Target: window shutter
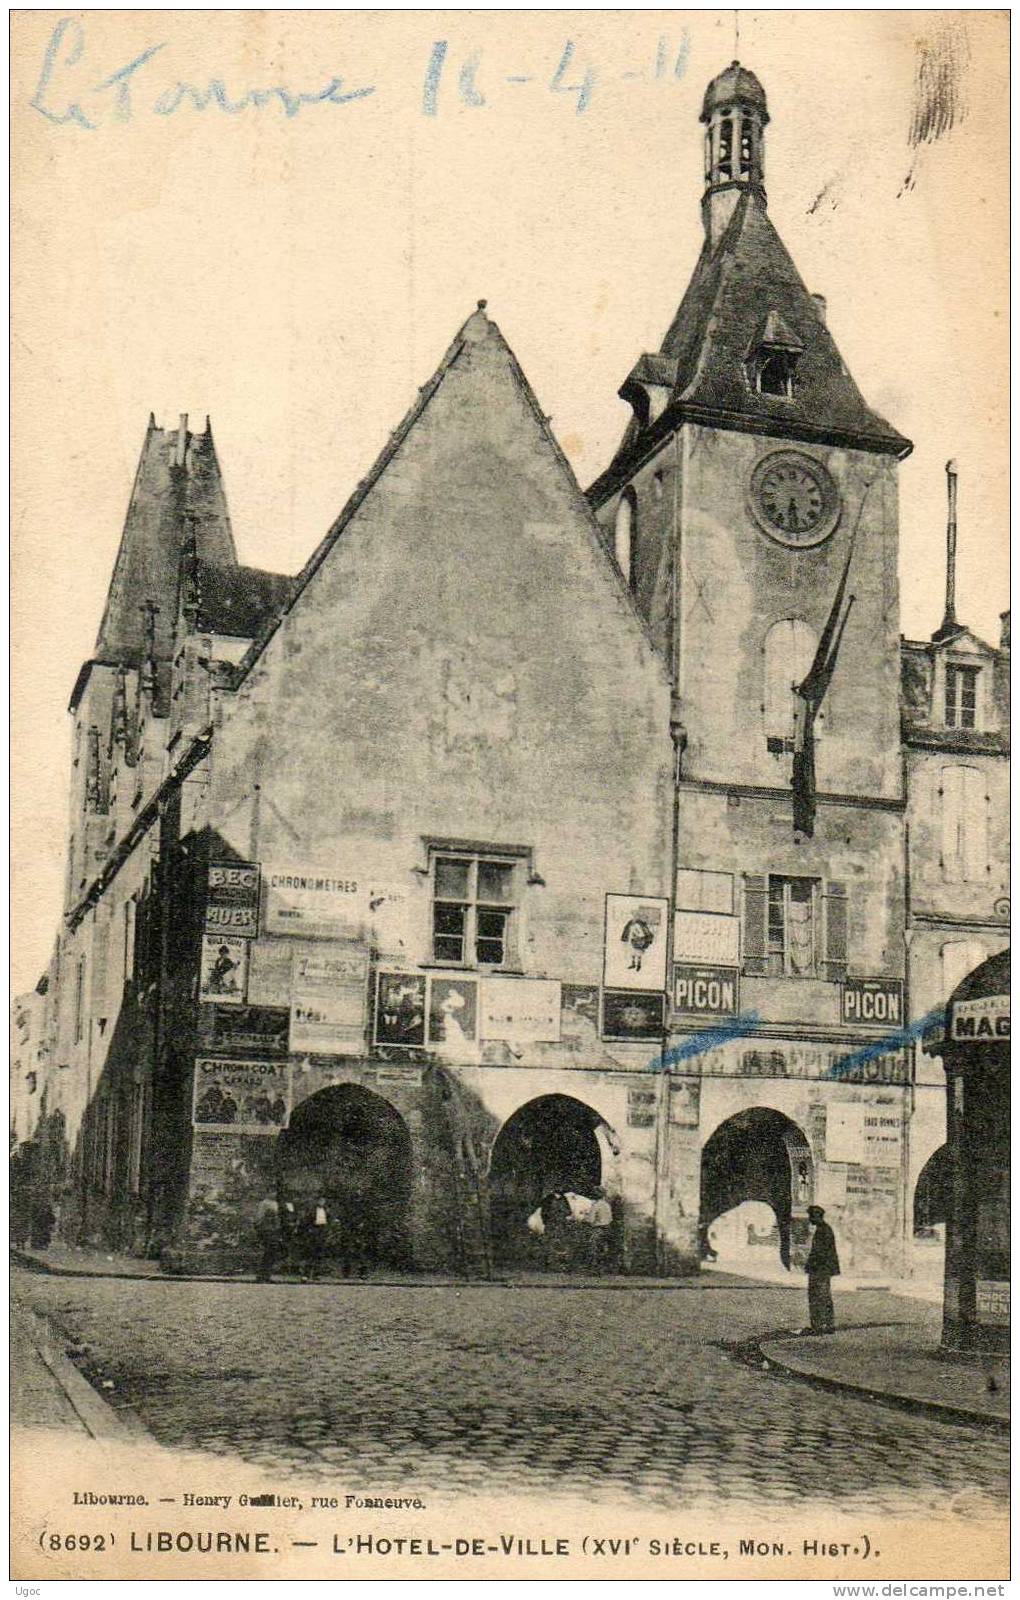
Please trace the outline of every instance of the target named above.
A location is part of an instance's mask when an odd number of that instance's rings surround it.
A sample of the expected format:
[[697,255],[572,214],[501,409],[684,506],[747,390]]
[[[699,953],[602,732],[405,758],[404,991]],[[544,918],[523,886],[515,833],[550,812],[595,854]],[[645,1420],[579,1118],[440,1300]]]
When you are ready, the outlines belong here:
[[765,975],[767,971],[766,937],[768,894],[768,881],[766,877],[744,874],[743,971],[749,975]]
[[841,981],[847,975],[848,907],[846,884],[830,879],[824,887],[825,917],[824,921],[825,939],[824,974],[829,981]]
[[962,768],[962,852],[964,881],[970,883],[985,883],[988,864],[988,800],[983,774],[971,766]]
[[958,882],[963,869],[962,856],[962,847],[964,784],[964,768],[957,766],[944,766],[941,773],[941,863],[945,881]]

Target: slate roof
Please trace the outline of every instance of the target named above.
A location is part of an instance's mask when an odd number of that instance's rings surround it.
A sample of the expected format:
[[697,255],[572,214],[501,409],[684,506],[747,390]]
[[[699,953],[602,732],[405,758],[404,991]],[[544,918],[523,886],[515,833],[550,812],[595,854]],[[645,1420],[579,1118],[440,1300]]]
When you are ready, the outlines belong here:
[[[866,403],[843,362],[820,309],[808,291],[755,189],[741,193],[730,221],[714,250],[706,240],[685,295],[656,357],[642,357],[620,392],[624,393],[635,379],[647,381],[650,360],[659,373],[675,372],[665,413],[647,428],[632,418],[614,461],[589,492],[594,499],[612,490],[635,454],[685,420],[706,421],[719,426],[810,440],[827,441],[905,456],[913,446]],[[748,377],[748,358],[769,332],[800,350],[792,399],[756,393]]]
[[[145,648],[145,627],[141,607],[149,599],[160,608],[155,621],[157,659],[169,658],[172,652],[182,542],[193,532],[198,556],[221,564],[236,565],[237,559],[215,446],[207,418],[205,432],[196,435],[186,429],[158,429],[150,416],[103,616],[93,655],[97,661],[138,667]],[[178,443],[183,444],[183,463],[177,464]]]
[[278,617],[289,601],[295,582],[294,577],[245,566],[230,566],[198,558],[193,566],[197,605],[196,631],[224,636],[254,639],[266,624]]

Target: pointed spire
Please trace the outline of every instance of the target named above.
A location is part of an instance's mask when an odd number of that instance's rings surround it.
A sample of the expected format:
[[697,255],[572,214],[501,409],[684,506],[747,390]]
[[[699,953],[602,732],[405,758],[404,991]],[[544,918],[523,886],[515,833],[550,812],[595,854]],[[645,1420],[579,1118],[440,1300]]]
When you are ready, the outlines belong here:
[[151,413],[94,655],[95,659],[140,668],[146,643],[142,620],[141,603],[150,598],[158,608],[155,659],[166,660],[171,653],[182,545],[193,524],[198,558],[236,568],[237,559],[219,466],[208,421],[205,435],[196,436],[188,432],[186,413],[175,429],[159,430]]

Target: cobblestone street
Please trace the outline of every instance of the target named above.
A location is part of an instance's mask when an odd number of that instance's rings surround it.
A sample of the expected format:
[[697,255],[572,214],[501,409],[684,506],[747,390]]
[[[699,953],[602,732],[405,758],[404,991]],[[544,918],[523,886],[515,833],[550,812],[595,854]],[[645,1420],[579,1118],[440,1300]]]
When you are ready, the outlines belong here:
[[[633,1497],[650,1506],[754,1503],[759,1512],[821,1501],[843,1512],[932,1517],[1001,1514],[1007,1492],[1008,1446],[1005,1436],[837,1395],[736,1361],[723,1346],[801,1323],[802,1296],[766,1288],[453,1287],[185,1282],[46,1277],[18,1269],[12,1274],[16,1297],[53,1321],[86,1370],[114,1381],[110,1398],[130,1405],[162,1444],[232,1455],[254,1464],[316,1477],[335,1491],[540,1494],[561,1491],[602,1503]],[[923,1323],[934,1319],[932,1308],[876,1291],[843,1296],[837,1311],[843,1323]]]

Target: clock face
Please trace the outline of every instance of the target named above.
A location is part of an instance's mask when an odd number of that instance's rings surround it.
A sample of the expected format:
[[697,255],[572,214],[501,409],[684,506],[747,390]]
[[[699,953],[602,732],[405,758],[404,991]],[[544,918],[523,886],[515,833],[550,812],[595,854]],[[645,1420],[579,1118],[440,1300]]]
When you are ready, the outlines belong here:
[[832,532],[838,518],[840,505],[838,492],[826,468],[814,458],[795,451],[779,451],[763,458],[754,470],[751,482],[751,507],[756,519],[769,535],[786,546],[803,547],[820,543]]

